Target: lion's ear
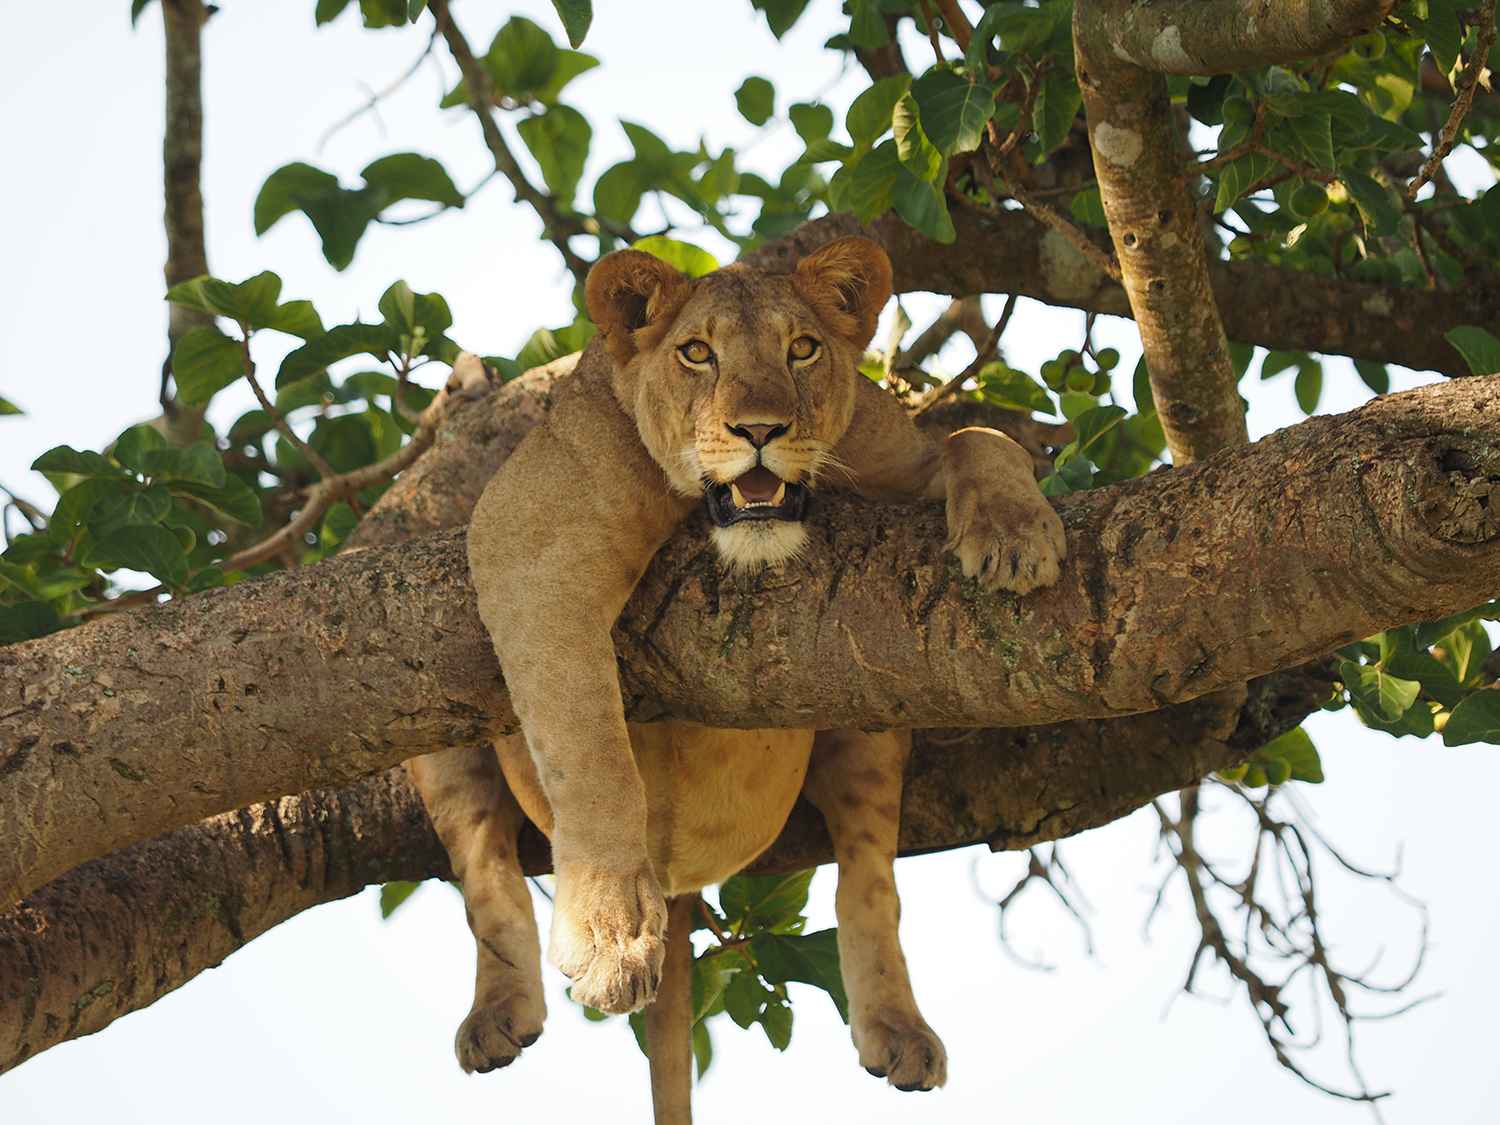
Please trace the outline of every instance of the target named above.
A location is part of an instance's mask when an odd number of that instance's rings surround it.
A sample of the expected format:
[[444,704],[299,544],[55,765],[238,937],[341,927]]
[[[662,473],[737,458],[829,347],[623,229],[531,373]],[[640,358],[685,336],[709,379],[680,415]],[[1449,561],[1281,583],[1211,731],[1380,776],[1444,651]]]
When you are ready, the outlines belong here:
[[892,293],[892,268],[886,252],[874,241],[859,235],[839,239],[806,256],[799,261],[792,275],[793,282],[805,300],[814,306],[830,327],[862,349],[874,333],[879,314]]
[[621,250],[600,259],[591,269],[586,282],[586,303],[590,317],[604,334],[608,350],[617,363],[625,363],[640,349],[655,341],[646,338],[653,328],[658,334],[665,329],[686,299],[690,286],[688,278],[670,265],[647,253],[635,250]]

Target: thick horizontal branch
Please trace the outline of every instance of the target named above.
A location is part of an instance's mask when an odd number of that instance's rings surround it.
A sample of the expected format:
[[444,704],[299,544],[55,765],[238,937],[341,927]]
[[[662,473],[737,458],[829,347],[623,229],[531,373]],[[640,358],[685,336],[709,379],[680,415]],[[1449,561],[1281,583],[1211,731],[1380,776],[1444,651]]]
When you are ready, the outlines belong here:
[[[1444,337],[1455,326],[1500,323],[1500,285],[1475,283],[1450,291],[1382,286],[1323,276],[1257,262],[1210,262],[1210,277],[1229,340],[1277,349],[1317,351],[1458,376],[1469,374],[1467,363]],[[897,292],[929,291],[958,296],[986,293],[1015,293],[1054,305],[1125,317],[1132,315],[1124,290],[1094,267],[1061,236],[1016,210],[986,216],[969,209],[954,209],[957,239],[950,245],[935,244],[891,214],[865,228],[848,215],[829,216],[806,223],[791,235],[750,256],[753,261],[790,263],[809,250],[849,233],[865,233],[883,243],[893,259]]]
[[[1484,601],[1500,583],[1500,524],[1466,487],[1474,477],[1500,478],[1500,378],[1487,376],[1387,397],[1347,416],[1319,418],[1192,466],[1063,500],[1071,557],[1059,585],[1024,599],[979,594],[943,553],[943,516],[937,505],[902,507],[826,498],[805,560],[784,570],[734,582],[721,576],[700,521],[691,521],[656,558],[616,630],[628,714],[640,721],[672,716],[724,726],[993,726],[1119,716],[1179,702],[1308,660],[1344,642],[1396,624],[1443,615]],[[78,863],[202,817],[289,792],[353,780],[424,752],[481,743],[516,724],[474,605],[459,533],[377,548],[0,650],[0,816],[11,846],[0,854],[0,903],[11,903]]]
[[1394,0],[1184,0],[1158,0],[1145,4],[1129,0],[1093,0],[1078,7],[1080,37],[1097,49],[1143,69],[1178,75],[1220,74],[1269,65],[1283,65],[1340,49],[1356,36],[1376,28],[1394,6]]
[[[353,894],[370,883],[452,877],[446,856],[404,771],[394,768],[338,790],[314,791],[208,819],[86,864],[52,882],[0,918],[0,1074],[62,1041],[93,1033],[214,967],[250,940],[309,907]],[[1326,699],[1327,684],[1316,675],[1293,672],[1257,683],[1230,744],[1198,738],[1195,704],[1120,720],[1001,730],[920,732],[903,793],[901,850],[907,854],[988,841],[992,846],[1020,848],[1110,822],[1158,794],[1190,783],[1290,728]],[[828,861],[832,853],[820,815],[800,803],[786,829],[756,870],[790,870]],[[541,835],[530,830],[522,838],[522,862],[532,875],[550,870],[550,855]],[[1106,756],[1117,765],[1099,769]]]

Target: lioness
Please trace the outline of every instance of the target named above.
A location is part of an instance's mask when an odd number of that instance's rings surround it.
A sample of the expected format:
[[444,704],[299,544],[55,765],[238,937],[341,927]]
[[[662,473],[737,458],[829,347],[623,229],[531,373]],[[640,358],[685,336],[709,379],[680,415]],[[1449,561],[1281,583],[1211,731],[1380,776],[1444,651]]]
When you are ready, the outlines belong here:
[[[865,238],[846,238],[823,247],[780,276],[733,265],[694,281],[647,253],[625,250],[602,259],[587,278],[587,306],[600,335],[555,393],[553,409],[489,483],[473,514],[468,543],[474,586],[524,735],[497,742],[496,753],[460,751],[414,759],[410,767],[461,883],[479,954],[475,1001],[457,1036],[457,1057],[467,1071],[504,1067],[540,1034],[545,1013],[536,926],[515,848],[524,813],[550,837],[557,878],[549,957],[571,980],[574,999],[609,1012],[630,1012],[653,1001],[663,969],[666,896],[687,896],[740,870],[774,841],[801,791],[827,819],[838,863],[838,943],[860,1064],[903,1090],[929,1090],[945,1081],[945,1050],[916,1007],[897,935],[899,908],[893,881],[903,769],[910,745],[906,733],[718,730],[682,722],[626,723],[610,630],[655,552],[696,506],[706,508],[717,550],[731,568],[784,562],[803,548],[809,495],[815,488],[850,489],[874,498],[945,497],[950,541],[966,576],[1021,593],[1056,580],[1065,547],[1061,522],[1035,486],[1030,456],[1001,432],[971,427],[940,442],[921,434],[898,403],[856,370],[892,285],[885,251]],[[684,1118],[686,1065],[656,1093],[659,1120]],[[691,918],[674,908],[674,935],[684,951]]]

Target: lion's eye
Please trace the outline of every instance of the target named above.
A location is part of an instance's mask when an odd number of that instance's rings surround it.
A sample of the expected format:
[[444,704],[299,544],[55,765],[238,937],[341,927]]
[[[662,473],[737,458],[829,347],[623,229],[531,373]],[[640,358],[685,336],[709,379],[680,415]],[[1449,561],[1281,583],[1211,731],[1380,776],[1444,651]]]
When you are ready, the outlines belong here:
[[684,361],[691,365],[700,366],[710,363],[714,357],[714,353],[707,343],[701,340],[692,340],[679,347],[678,351]]
[[796,362],[805,362],[812,359],[817,355],[821,345],[817,340],[810,336],[803,335],[793,340],[789,348],[789,358]]

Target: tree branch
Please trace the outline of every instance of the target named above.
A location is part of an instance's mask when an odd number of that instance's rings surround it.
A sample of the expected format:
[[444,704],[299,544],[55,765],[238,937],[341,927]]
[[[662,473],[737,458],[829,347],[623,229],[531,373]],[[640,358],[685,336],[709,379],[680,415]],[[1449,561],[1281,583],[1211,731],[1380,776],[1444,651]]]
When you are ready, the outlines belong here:
[[[1208,272],[1229,339],[1275,349],[1317,351],[1460,376],[1469,375],[1468,365],[1444,336],[1453,327],[1500,322],[1500,286],[1475,283],[1450,291],[1377,285],[1321,276],[1258,262],[1212,261]],[[881,242],[893,258],[896,292],[930,291],[960,297],[983,293],[1014,293],[1054,305],[1125,317],[1132,316],[1126,292],[1087,261],[1060,234],[1042,229],[1022,212],[979,213],[961,207],[952,214],[958,237],[948,246],[930,241],[891,213],[864,227],[850,215],[827,216],[804,224],[791,234],[746,256],[752,263],[790,265],[803,254],[846,234],[863,233]]]
[[[311,906],[345,897],[374,882],[452,877],[447,861],[416,792],[398,767],[340,789],[315,791],[211,818],[78,867],[0,917],[0,1074],[62,1041],[93,1033],[214,967],[250,940]],[[901,849],[911,854],[988,841],[994,848],[1020,848],[1110,822],[1158,794],[1230,763],[1223,746],[1194,739],[1200,720],[1192,703],[1166,711],[1119,720],[1006,730],[919,732],[903,795]],[[1297,672],[1255,684],[1231,754],[1240,757],[1301,720],[1327,697],[1327,683],[1317,675]],[[820,814],[803,802],[756,871],[789,871],[828,861],[833,855]],[[521,862],[530,875],[551,869],[547,842],[530,828],[522,835]],[[1129,760],[1102,772],[1097,763],[1105,755]]]
[[[895,506],[828,498],[805,561],[787,571],[734,582],[722,576],[700,520],[693,520],[659,553],[615,630],[628,716],[641,722],[673,716],[720,726],[988,726],[1119,716],[1184,701],[1286,666],[1390,626],[1462,610],[1486,599],[1500,580],[1500,526],[1467,492],[1472,479],[1500,479],[1500,378],[1483,377],[1390,396],[1349,415],[1319,418],[1192,466],[1062,500],[1072,555],[1059,585],[1024,599],[981,595],[955,575],[938,505]],[[441,534],[259,579],[0,650],[0,822],[16,826],[13,846],[0,855],[0,901],[12,902],[78,863],[204,816],[310,786],[342,783],[438,748],[481,744],[516,725],[485,633],[474,612],[461,534]],[[1221,622],[1232,617],[1247,628],[1226,638]]]
[[1096,2],[1075,7],[1077,37],[1095,46],[1095,50],[1142,69],[1162,74],[1195,75],[1220,74],[1270,65],[1283,64],[1337,50],[1353,38],[1378,26],[1394,5],[1394,0],[1237,0],[1155,0],[1151,4]]
[[[162,0],[165,49],[165,117],[163,144],[164,221],[167,244],[164,278],[166,288],[209,272],[206,257],[204,211],[201,181],[203,113],[201,35],[208,13],[202,0]],[[168,356],[163,362],[160,398],[166,435],[173,444],[184,445],[198,439],[204,415],[203,407],[187,407],[177,402],[168,387],[172,358],[178,340],[193,328],[213,325],[213,316],[175,303],[169,305]]]

